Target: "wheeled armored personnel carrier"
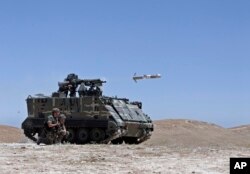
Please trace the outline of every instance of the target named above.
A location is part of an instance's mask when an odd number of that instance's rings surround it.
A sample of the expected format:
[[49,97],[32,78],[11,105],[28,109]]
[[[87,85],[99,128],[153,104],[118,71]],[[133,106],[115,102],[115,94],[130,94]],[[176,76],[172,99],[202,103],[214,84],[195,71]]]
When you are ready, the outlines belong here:
[[138,144],[150,138],[153,128],[153,124],[149,116],[143,113],[142,108],[142,102],[131,102],[125,98],[103,96],[101,88],[106,81],[102,81],[101,79],[79,79],[77,75],[72,73],[67,76],[64,81],[58,83],[59,87],[58,91],[53,93],[50,97],[41,94],[34,97],[32,96],[28,96],[27,100],[28,117],[23,121],[22,126],[25,135],[32,140],[37,141],[36,137],[40,135],[44,127],[44,123],[47,116],[51,114],[51,110],[55,107],[60,109],[66,116],[66,120],[65,124],[69,134],[68,141],[72,143],[82,144],[89,143],[107,143],[120,144],[124,142],[130,144]]

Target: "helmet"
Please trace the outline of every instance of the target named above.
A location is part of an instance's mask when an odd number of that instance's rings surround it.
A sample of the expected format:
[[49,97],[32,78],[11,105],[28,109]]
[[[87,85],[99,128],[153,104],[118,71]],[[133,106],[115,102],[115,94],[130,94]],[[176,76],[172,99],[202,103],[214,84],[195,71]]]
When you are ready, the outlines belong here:
[[59,119],[66,119],[66,116],[64,114],[60,114]]
[[56,108],[53,108],[52,111],[52,113],[59,112],[60,112],[60,109]]

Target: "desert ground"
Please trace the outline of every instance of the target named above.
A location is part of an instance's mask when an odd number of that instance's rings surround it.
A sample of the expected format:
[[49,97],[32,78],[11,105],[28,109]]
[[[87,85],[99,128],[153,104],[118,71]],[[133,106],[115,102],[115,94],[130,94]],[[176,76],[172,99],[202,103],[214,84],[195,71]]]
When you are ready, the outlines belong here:
[[0,126],[0,159],[1,173],[90,173],[98,173],[103,174],[108,173],[141,174],[145,173],[172,174],[180,173],[181,174],[201,174],[206,173],[217,174],[229,174],[229,157],[250,157],[250,126],[246,125],[228,129],[209,123],[191,120],[162,120],[154,122],[155,130],[152,135],[151,139],[139,145],[128,145],[124,144],[118,145],[104,144],[94,145],[96,144],[78,145],[71,144],[55,145],[38,145],[24,137],[21,129],[7,126]]

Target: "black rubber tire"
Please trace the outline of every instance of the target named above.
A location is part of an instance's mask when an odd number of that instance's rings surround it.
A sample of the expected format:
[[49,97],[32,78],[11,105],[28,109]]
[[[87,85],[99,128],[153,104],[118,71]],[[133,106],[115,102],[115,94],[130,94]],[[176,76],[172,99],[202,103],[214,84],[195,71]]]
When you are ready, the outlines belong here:
[[76,135],[75,130],[73,129],[68,129],[67,131],[69,132],[69,136],[67,137],[67,141],[69,141],[71,143],[75,143]]
[[113,144],[122,144],[123,143],[123,139],[122,138],[118,138],[113,140],[110,142]]
[[98,142],[102,142],[100,141],[104,140],[105,136],[105,133],[103,129],[97,128],[95,128],[91,130],[89,135],[91,140],[91,141]]
[[89,138],[89,130],[84,128],[82,128],[78,130],[77,133],[77,142],[81,144],[84,144],[88,142]]
[[128,144],[138,144],[137,138],[133,137],[125,137],[123,138],[125,143]]

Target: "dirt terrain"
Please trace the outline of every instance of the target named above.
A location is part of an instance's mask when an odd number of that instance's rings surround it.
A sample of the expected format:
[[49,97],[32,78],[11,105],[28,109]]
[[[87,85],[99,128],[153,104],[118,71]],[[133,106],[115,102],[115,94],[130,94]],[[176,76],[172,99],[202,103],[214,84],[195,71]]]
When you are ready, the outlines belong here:
[[151,139],[145,142],[146,145],[161,145],[171,147],[179,146],[180,147],[230,147],[234,146],[243,147],[250,147],[250,125],[248,125],[227,129],[214,124],[200,121],[179,119],[180,120],[162,120],[154,122],[155,130],[152,135]]
[[0,159],[1,173],[96,173],[126,173],[130,174],[134,173],[138,174],[145,173],[164,173],[177,174],[175,173],[205,174],[209,173],[214,174],[229,173],[229,157],[250,157],[250,139],[249,134],[250,130],[250,126],[248,125],[227,129],[216,125],[204,122],[189,120],[162,120],[160,121],[155,121],[155,130],[150,140],[140,145],[128,145],[124,144],[120,145],[73,145],[69,144],[48,146],[44,145],[39,146],[25,138],[20,129],[6,126],[0,126]]
[[18,143],[24,140],[25,138],[25,137],[22,130],[18,128],[4,125],[0,125],[0,143]]

